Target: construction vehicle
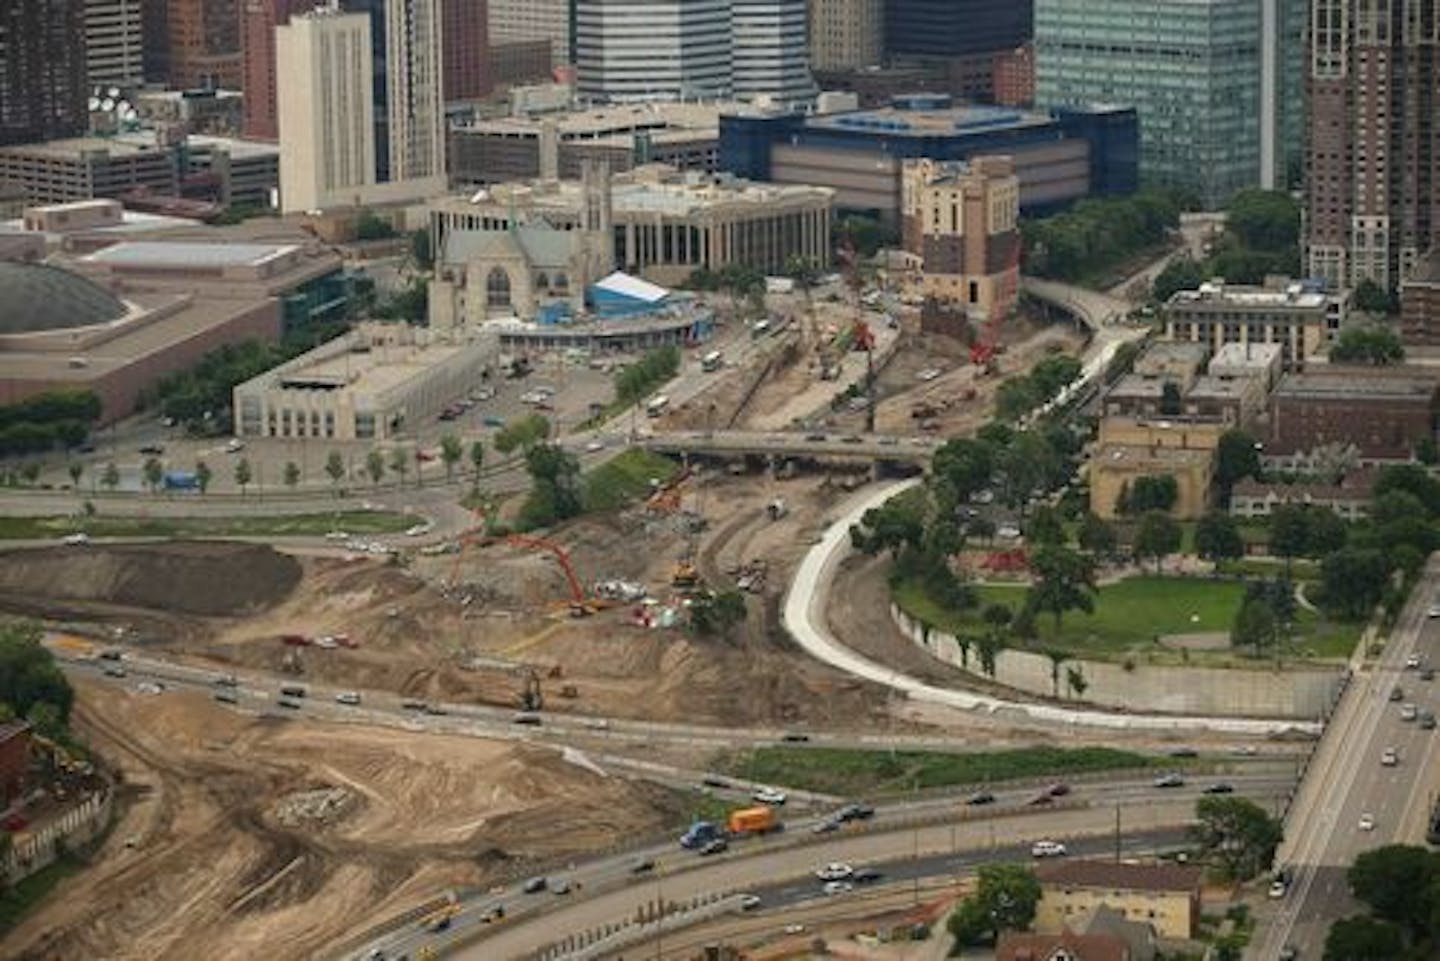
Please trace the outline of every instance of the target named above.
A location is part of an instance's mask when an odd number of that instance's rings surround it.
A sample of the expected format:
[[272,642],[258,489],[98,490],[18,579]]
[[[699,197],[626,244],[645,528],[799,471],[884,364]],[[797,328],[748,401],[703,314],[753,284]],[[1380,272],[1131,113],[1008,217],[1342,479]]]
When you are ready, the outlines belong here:
[[759,835],[781,830],[783,826],[776,816],[775,810],[768,806],[760,805],[752,807],[733,810],[727,815],[726,830],[729,835],[736,837],[752,834]]
[[431,933],[437,933],[447,930],[460,911],[460,905],[453,900],[427,915],[422,921],[420,926]]
[[526,535],[514,534],[506,537],[507,543],[521,548],[546,551],[554,556],[564,575],[570,594],[569,607],[571,616],[577,617],[587,616],[609,605],[607,601],[587,597],[576,575],[568,551],[548,539]]
[[566,684],[561,687],[560,693],[561,697],[568,699],[573,699],[578,698],[579,694],[577,685],[571,684]]
[[524,712],[535,712],[543,709],[543,697],[539,674],[535,669],[530,668],[523,678],[523,688],[518,699],[520,710]]
[[766,506],[766,514],[768,519],[773,522],[785,517],[788,513],[788,508],[783,498],[777,498],[770,501]]
[[[970,350],[971,364],[982,368],[984,374],[992,375],[998,372],[996,357],[1005,351],[1003,345],[999,344],[1000,327],[1004,319],[1004,314],[992,307],[990,315],[984,324]],[[1018,280],[1018,270],[1020,255],[1020,245],[1016,243],[1011,255],[1010,264]]]

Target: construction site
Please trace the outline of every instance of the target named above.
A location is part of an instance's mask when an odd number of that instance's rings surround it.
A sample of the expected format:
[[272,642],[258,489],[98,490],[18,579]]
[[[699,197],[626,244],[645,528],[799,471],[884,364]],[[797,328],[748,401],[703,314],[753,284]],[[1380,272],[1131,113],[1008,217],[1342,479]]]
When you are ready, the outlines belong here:
[[[493,536],[483,515],[467,533],[383,560],[320,544],[287,550],[230,542],[174,542],[17,550],[0,561],[0,611],[41,621],[85,642],[236,675],[265,674],[359,692],[385,691],[418,701],[673,722],[849,731],[920,729],[896,717],[887,693],[832,670],[797,651],[779,626],[779,608],[792,571],[846,493],[865,482],[865,464],[840,462],[756,471],[743,465],[689,464],[628,508],[574,519],[543,533]],[[528,861],[590,853],[688,820],[687,795],[670,787],[601,774],[566,752],[533,744],[239,712],[204,695],[83,679],[77,682],[76,727],[119,778],[120,815],[96,862],[12,932],[5,945],[12,957],[219,958],[305,958],[359,926],[456,887],[483,887]],[[1047,350],[1075,348],[1073,334],[1020,321],[976,344],[920,330],[913,311],[818,302],[790,301],[793,321],[770,333],[757,362],[717,374],[698,398],[659,417],[654,427],[778,427],[801,423],[946,437],[988,418],[1000,364],[1022,369]],[[919,658],[894,638],[872,575],[839,598],[834,617],[848,643],[895,645],[880,655]],[[873,378],[877,405],[859,404],[835,398],[859,370]],[[743,599],[743,617],[697,619],[723,596]],[[665,760],[655,744],[606,745]]]

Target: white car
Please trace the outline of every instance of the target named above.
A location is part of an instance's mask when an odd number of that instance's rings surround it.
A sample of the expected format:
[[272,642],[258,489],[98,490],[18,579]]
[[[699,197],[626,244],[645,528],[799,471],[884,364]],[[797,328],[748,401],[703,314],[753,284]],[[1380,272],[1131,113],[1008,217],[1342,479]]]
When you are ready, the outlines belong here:
[[757,909],[762,904],[762,899],[757,895],[751,893],[741,894],[739,906],[742,911],[749,911]]
[[67,535],[62,538],[62,544],[75,546],[87,544],[90,538],[88,534],[84,532],[77,532]]
[[942,372],[936,368],[925,368],[915,374],[918,381],[925,382],[933,381],[938,378]]
[[355,706],[361,704],[361,697],[359,693],[351,691],[338,693],[335,697],[335,701],[341,704]]
[[1431,619],[1440,618],[1440,602],[1432,603],[1427,612],[1427,616]]
[[1018,539],[1021,535],[1021,531],[1017,526],[1010,524],[1000,525],[996,530],[996,536],[1001,539],[1008,540]]
[[605,443],[600,440],[592,440],[585,445],[584,451],[594,453],[605,449]]
[[764,804],[777,805],[781,805],[785,804],[787,800],[787,796],[784,792],[772,787],[759,787],[752,792],[752,798],[756,801]]
[[1387,748],[1382,752],[1381,762],[1382,766],[1392,767],[1398,765],[1398,751],[1394,748]]
[[1043,858],[1065,856],[1067,852],[1066,846],[1060,842],[1044,840],[1034,842],[1031,852],[1033,858]]
[[431,525],[427,523],[422,523],[410,527],[405,530],[405,535],[411,537],[419,537],[429,533],[431,529]]
[[1408,655],[1405,662],[1405,668],[1411,670],[1418,669],[1421,665],[1421,659],[1419,653],[1413,653]]
[[325,539],[332,541],[345,541],[349,539],[350,535],[349,533],[341,530],[332,530],[325,535]]
[[805,925],[800,923],[792,923],[786,925],[783,929],[783,933],[790,935],[796,935],[804,933],[807,930]]
[[1400,717],[1402,721],[1414,721],[1418,716],[1418,708],[1416,704],[1412,703],[1407,703],[1402,705],[1400,712]]
[[843,880],[825,882],[822,890],[824,894],[833,896],[847,892],[853,889],[853,883]]
[[1277,900],[1284,898],[1287,892],[1287,887],[1284,881],[1276,880],[1271,883],[1268,892],[1269,898]]
[[245,447],[244,442],[237,438],[232,438],[227,444],[225,450],[229,453],[236,453],[242,451]]
[[1365,832],[1373,831],[1375,827],[1375,819],[1373,815],[1367,812],[1362,814],[1359,820],[1358,825],[1359,830]]
[[853,867],[847,863],[841,862],[831,862],[816,870],[815,875],[817,879],[824,882],[841,881],[851,878],[854,873]]

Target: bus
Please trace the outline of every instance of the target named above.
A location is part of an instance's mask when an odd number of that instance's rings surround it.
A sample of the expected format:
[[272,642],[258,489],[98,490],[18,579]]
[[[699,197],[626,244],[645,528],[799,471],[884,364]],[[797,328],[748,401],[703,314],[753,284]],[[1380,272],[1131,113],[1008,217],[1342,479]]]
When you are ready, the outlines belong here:
[[705,354],[701,359],[701,368],[703,372],[713,372],[720,369],[723,361],[723,353],[719,350],[714,350]]
[[646,406],[646,412],[647,416],[654,418],[659,416],[668,408],[670,401],[668,397],[664,395],[660,395],[651,399]]

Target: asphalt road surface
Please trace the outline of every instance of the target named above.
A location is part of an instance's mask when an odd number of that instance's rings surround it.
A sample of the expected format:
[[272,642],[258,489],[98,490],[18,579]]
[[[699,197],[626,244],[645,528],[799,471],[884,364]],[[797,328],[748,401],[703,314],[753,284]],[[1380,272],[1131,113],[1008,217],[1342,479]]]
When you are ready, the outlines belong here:
[[[1294,876],[1271,921],[1260,931],[1248,956],[1259,961],[1274,961],[1288,944],[1298,949],[1301,959],[1320,959],[1330,923],[1361,909],[1351,896],[1344,876],[1358,854],[1391,843],[1424,843],[1425,821],[1440,778],[1437,733],[1401,716],[1406,705],[1440,714],[1440,681],[1422,681],[1418,670],[1406,664],[1414,654],[1423,663],[1440,665],[1440,619],[1429,618],[1428,610],[1440,587],[1440,562],[1432,558],[1377,663],[1355,675],[1306,775],[1276,864],[1289,866]],[[1394,767],[1382,764],[1382,754],[1394,748],[1398,759]],[[1362,829],[1361,820],[1367,814],[1374,822],[1373,830]],[[1402,692],[1399,702],[1389,699],[1397,686]]]

